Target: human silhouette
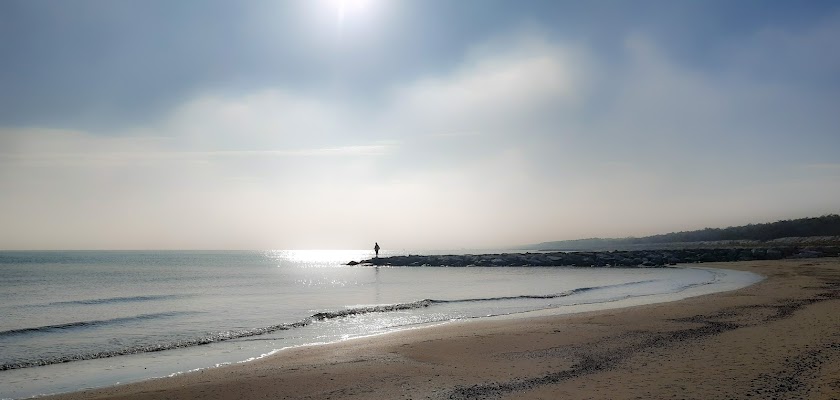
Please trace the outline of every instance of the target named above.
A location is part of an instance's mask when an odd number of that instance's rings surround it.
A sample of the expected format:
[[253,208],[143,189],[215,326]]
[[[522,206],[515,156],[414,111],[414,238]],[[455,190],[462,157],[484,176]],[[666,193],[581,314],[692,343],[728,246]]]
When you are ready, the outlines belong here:
[[374,250],[376,254],[376,258],[378,258],[378,252],[379,254],[380,246],[378,244],[378,242],[375,242]]

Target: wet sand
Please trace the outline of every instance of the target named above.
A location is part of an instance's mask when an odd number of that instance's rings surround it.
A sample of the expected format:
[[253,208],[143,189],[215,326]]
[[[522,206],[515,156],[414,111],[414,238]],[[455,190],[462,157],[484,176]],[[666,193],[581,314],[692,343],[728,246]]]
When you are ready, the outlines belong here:
[[666,398],[695,399],[728,398],[787,398],[840,399],[840,259],[836,258],[703,264],[712,267],[754,271],[769,278],[744,289],[672,302],[580,314],[462,322],[325,345],[291,349],[254,362],[196,372],[180,376],[52,397],[56,399],[509,399]]

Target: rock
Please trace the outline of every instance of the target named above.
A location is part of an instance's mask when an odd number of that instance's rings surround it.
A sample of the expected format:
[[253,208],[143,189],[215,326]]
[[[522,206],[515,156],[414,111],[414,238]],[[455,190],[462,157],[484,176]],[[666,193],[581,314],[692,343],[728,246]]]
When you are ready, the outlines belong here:
[[835,257],[840,255],[840,249],[836,246],[827,246],[800,248],[790,246],[744,249],[737,248],[721,249],[640,250],[599,252],[570,252],[493,254],[477,255],[435,255],[425,256],[417,255],[395,256],[369,259],[358,262],[350,261],[346,265],[351,266],[360,265],[417,266],[450,266],[455,267],[476,266],[567,266],[588,267],[592,266],[605,267],[653,267],[700,262],[720,262],[794,258]]
[[768,260],[769,259],[774,260],[783,258],[783,254],[780,250],[771,248],[767,250],[765,254]]
[[815,258],[822,257],[822,253],[818,251],[810,250],[804,250],[794,255],[793,254],[793,258]]

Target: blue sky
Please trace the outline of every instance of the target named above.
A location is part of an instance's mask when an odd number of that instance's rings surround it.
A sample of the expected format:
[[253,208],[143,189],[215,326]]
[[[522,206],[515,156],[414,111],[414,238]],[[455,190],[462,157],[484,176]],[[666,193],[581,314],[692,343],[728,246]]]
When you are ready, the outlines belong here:
[[840,4],[833,2],[703,1],[570,2],[323,0],[291,2],[41,1],[0,1],[0,206],[0,248],[223,248],[365,248],[377,240],[386,248],[483,248],[595,236],[628,236],[819,215],[840,212],[840,112]]

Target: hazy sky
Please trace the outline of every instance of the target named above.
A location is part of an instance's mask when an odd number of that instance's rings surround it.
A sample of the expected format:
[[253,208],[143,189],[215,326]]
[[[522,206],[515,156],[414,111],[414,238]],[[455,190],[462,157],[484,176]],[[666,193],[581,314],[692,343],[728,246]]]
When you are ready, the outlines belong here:
[[0,249],[221,249],[370,248],[376,240],[386,249],[500,247],[562,239],[628,236],[840,213],[840,1],[615,1],[371,0],[241,1],[0,0]]

